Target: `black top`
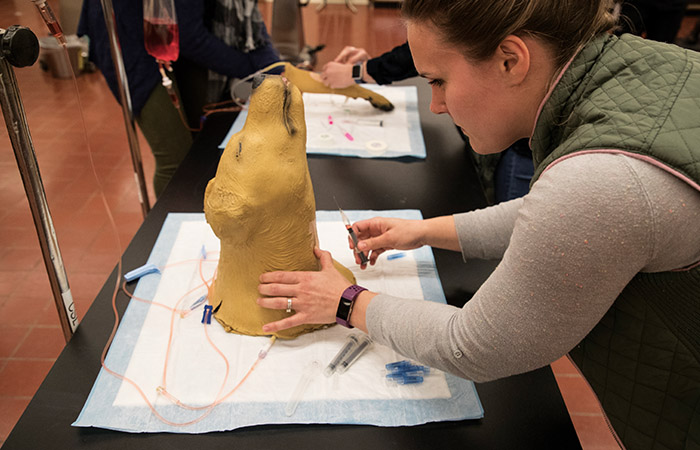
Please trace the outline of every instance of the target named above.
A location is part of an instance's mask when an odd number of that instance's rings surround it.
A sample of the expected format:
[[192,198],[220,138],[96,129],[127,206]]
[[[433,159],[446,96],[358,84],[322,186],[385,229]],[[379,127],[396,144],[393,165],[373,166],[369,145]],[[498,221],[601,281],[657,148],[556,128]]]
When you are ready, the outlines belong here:
[[368,60],[366,65],[368,74],[380,85],[389,84],[393,82],[417,76],[418,74],[415,68],[411,52],[407,42],[379,56]]

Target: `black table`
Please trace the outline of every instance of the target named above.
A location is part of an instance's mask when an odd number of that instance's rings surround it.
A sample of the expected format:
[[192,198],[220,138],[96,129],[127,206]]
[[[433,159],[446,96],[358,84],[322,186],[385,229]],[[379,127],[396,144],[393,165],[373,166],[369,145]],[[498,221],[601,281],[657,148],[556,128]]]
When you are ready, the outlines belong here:
[[[420,426],[386,428],[370,426],[328,425],[277,425],[257,426],[226,432],[196,435],[178,434],[129,434],[100,429],[70,427],[80,412],[100,369],[100,356],[112,327],[111,295],[117,274],[113,273],[95,300],[72,339],[67,345],[3,446],[3,450],[20,449],[190,449],[195,448],[220,449],[400,449],[451,448],[506,449],[581,448],[550,367],[476,386],[486,415],[480,420],[432,423]],[[344,209],[420,209],[426,218],[484,207],[485,201],[470,156],[449,117],[433,115],[428,109],[430,94],[428,86],[422,81],[408,81],[419,86],[420,118],[429,157],[424,160],[410,159],[392,160],[310,156],[309,161],[318,209],[336,210],[334,196]],[[210,117],[187,158],[148,216],[123,255],[124,267],[137,267],[147,260],[168,212],[201,212],[204,190],[209,179],[214,176],[219,156],[218,147],[234,118],[233,114]],[[492,265],[464,264],[456,252],[435,251],[436,264],[449,304],[461,305]],[[120,314],[125,310],[128,299],[121,293],[118,302]]]

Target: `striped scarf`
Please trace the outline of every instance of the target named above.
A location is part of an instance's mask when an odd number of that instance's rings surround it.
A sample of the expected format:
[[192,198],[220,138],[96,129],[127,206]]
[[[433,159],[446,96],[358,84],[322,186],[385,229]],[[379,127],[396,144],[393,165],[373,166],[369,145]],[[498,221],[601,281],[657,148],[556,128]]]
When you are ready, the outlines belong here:
[[[266,44],[263,34],[263,20],[257,5],[257,0],[215,0],[214,13],[211,24],[211,32],[226,44],[245,53],[252,51]],[[207,95],[209,103],[218,101],[227,84],[228,76],[209,70],[208,75],[208,90]]]

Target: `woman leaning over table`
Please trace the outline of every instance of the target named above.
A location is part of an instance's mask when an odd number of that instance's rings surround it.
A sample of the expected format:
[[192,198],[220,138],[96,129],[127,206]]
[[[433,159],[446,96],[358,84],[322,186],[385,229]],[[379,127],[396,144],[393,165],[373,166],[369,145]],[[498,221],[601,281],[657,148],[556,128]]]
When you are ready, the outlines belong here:
[[[628,448],[697,448],[700,444],[700,89],[700,54],[629,35],[613,36],[612,2],[605,0],[530,0],[493,2],[485,0],[405,0],[403,8],[411,50],[418,73],[432,85],[431,111],[448,114],[469,138],[474,150],[485,155],[503,150],[520,138],[530,137],[536,171],[530,192],[524,197],[481,210],[418,221],[377,218],[354,223],[360,250],[370,253],[371,264],[387,249],[411,249],[426,245],[460,251],[465,258],[501,258],[499,266],[463,308],[363,291],[357,296],[349,323],[410,358],[478,382],[496,379],[546,366],[569,352],[595,390],[618,435]],[[259,305],[284,310],[290,297],[296,314],[265,326],[271,331],[305,323],[333,323],[341,296],[349,284],[333,269],[329,253],[317,250],[323,269],[319,272],[273,272],[261,276]]]

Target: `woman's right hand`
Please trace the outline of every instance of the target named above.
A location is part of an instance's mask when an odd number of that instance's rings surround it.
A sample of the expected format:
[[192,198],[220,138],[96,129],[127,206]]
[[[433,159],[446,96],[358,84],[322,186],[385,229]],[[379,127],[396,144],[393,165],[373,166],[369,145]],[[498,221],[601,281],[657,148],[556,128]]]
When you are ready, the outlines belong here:
[[[358,239],[358,250],[367,253],[371,266],[376,263],[378,257],[384,252],[391,249],[406,250],[414,249],[425,245],[425,221],[378,217],[357,222],[352,225]],[[355,254],[356,263],[361,264],[359,256]],[[355,248],[350,239],[350,248]]]

